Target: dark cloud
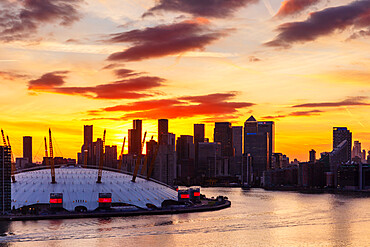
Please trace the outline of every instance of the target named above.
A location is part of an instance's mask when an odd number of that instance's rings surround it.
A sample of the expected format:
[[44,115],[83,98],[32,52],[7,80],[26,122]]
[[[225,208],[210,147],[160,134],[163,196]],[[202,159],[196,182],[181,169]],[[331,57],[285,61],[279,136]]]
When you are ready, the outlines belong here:
[[10,80],[12,81],[18,79],[23,79],[28,78],[28,76],[23,74],[21,74],[14,72],[4,71],[0,71],[0,77],[6,80]]
[[114,53],[109,56],[107,60],[116,61],[139,61],[145,59],[160,57],[179,54],[189,51],[200,50],[204,49],[208,45],[226,35],[227,30],[217,31],[210,30],[208,20],[201,18],[172,24],[146,28],[142,30],[135,30],[114,34],[105,42],[114,43],[130,43],[134,45],[121,52]]
[[143,73],[138,73],[133,70],[127,69],[118,69],[114,71],[115,75],[119,78],[123,78],[127,77],[136,76],[141,74]]
[[292,116],[294,117],[307,116],[312,116],[319,115],[324,111],[318,110],[310,110],[308,111],[297,111],[287,114],[283,115],[269,116],[265,116],[261,118],[266,119],[275,119],[284,118]]
[[57,72],[53,72],[45,74],[38,79],[29,81],[29,90],[49,92],[71,95],[77,95],[97,99],[135,99],[152,96],[159,93],[147,91],[162,86],[165,79],[158,77],[144,76],[126,79],[110,83],[87,87],[61,87],[65,82],[66,75],[67,71],[61,71]]
[[257,62],[261,61],[261,59],[255,56],[250,56],[249,58],[249,62]]
[[31,90],[49,89],[52,88],[65,84],[65,80],[66,76],[69,72],[70,71],[56,71],[54,72],[47,73],[43,75],[38,79],[32,80],[30,80],[28,85]]
[[84,0],[34,0],[16,1],[0,0],[0,40],[7,42],[26,39],[33,36],[41,25],[46,24],[54,23],[67,26],[80,19],[81,15],[78,11],[79,6]]
[[277,29],[280,33],[275,39],[264,44],[268,46],[289,48],[294,43],[302,43],[315,40],[322,36],[328,35],[336,31],[341,31],[347,29],[359,29],[370,26],[370,0],[358,0],[360,1],[355,1],[347,5],[329,8],[311,14],[307,20],[300,22],[293,22],[282,24]]
[[[119,118],[115,118],[115,120],[123,120],[135,118],[150,119],[166,118],[170,119],[181,118],[188,118],[198,116],[205,116],[208,118],[222,118],[226,116],[236,115],[239,109],[250,107],[256,104],[247,102],[230,102],[230,100],[238,95],[235,91],[230,93],[211,94],[198,96],[189,96],[172,99],[149,100],[145,101],[136,102],[124,105],[119,105],[102,109],[102,112],[129,112]],[[95,120],[100,119],[95,117]],[[106,118],[99,118],[101,119],[108,119]]]
[[231,16],[238,10],[250,4],[259,2],[257,0],[159,0],[155,6],[142,15],[145,17],[151,15],[156,12],[162,11],[181,12],[190,14],[194,16],[198,16],[218,18],[227,18]]
[[292,106],[295,108],[302,107],[331,107],[350,106],[369,106],[370,104],[370,103],[364,101],[368,99],[368,97],[360,96],[357,97],[350,97],[342,101],[332,102],[311,103],[308,103],[296,105]]
[[289,16],[290,15],[294,15],[301,12],[309,7],[318,3],[323,0],[287,0],[283,1],[281,6],[276,16],[281,17]]

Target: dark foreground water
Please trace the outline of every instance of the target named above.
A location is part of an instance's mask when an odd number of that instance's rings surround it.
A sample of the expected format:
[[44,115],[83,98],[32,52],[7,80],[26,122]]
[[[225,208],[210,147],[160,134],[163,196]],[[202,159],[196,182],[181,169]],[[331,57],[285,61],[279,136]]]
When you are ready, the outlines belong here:
[[56,220],[0,223],[0,245],[9,246],[97,246],[105,247],[112,246],[228,246],[343,246],[370,246],[370,198],[359,198],[347,196],[325,194],[321,195],[312,195],[284,192],[273,192],[256,189],[245,191],[238,188],[208,188],[201,191],[208,196],[227,195],[232,202],[231,208],[213,212],[197,213],[178,215],[148,216],[123,218]]

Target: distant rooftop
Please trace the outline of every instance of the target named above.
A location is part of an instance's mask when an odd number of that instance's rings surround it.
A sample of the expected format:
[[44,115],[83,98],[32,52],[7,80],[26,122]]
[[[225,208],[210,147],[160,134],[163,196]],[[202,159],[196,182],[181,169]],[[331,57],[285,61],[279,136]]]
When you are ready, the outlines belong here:
[[257,121],[253,116],[252,114],[247,120],[247,122],[252,122],[252,121],[256,122]]

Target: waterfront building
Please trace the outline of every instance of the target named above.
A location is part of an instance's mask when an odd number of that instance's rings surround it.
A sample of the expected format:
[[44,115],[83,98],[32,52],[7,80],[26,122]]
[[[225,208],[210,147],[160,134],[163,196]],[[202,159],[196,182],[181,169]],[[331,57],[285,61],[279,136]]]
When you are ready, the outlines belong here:
[[93,125],[84,125],[84,143],[81,149],[82,159],[83,160],[84,160],[84,156],[87,152],[88,157],[87,160],[87,164],[89,165],[93,165],[94,163],[94,159],[93,138]]
[[160,146],[162,143],[162,137],[164,134],[168,134],[168,119],[159,119],[158,122],[158,141]]
[[199,143],[204,142],[205,138],[205,125],[203,124],[194,124],[193,135],[194,133],[194,137],[195,155],[195,166],[196,174],[198,175],[200,174],[198,161],[199,153]]
[[32,137],[30,136],[24,136],[23,139],[23,158],[27,158],[28,159],[28,163],[32,164]]
[[258,122],[252,115],[244,124],[244,153],[246,157],[249,153],[252,160],[252,172],[253,170],[252,178],[253,182],[257,185],[259,185],[261,181],[261,177],[263,176],[263,172],[270,168],[270,158],[269,149],[270,151],[269,145],[270,141],[269,140],[269,133],[264,131],[260,132],[258,130]]
[[[222,144],[219,142],[215,142],[211,143],[207,142],[202,142],[200,143],[199,144],[199,158],[198,156],[199,171],[202,177],[206,177],[210,178],[212,177],[216,177],[222,174],[223,176],[225,173],[225,169],[224,160],[222,157]],[[227,172],[227,167],[226,170]]]
[[242,160],[243,148],[243,127],[241,126],[233,126],[232,129],[232,133],[233,147],[235,155],[236,156],[231,159],[230,168],[230,175],[233,176],[237,176],[241,179]]
[[362,158],[362,156],[361,143],[358,141],[354,141],[354,143],[351,157],[353,158],[358,157],[358,158]]
[[133,129],[130,129],[128,132],[128,153],[132,155],[137,155],[141,154],[142,136],[142,120],[140,120],[136,119],[138,120],[133,120]]
[[233,136],[232,127],[230,122],[217,122],[215,123],[214,134],[214,142],[220,142],[221,144],[221,152],[222,156],[227,157],[232,157],[234,156],[233,143]]
[[261,122],[258,122],[258,133],[267,133],[269,138],[269,150],[270,158],[269,156],[270,162],[270,167],[271,165],[271,157],[272,153],[275,153],[275,125],[273,121],[265,121]]
[[350,161],[351,159],[352,138],[352,133],[345,127],[333,127],[333,149],[336,148],[345,140],[347,141],[344,148],[346,149],[347,153],[345,158],[346,160],[344,161]]
[[316,162],[316,151],[313,149],[309,151],[309,162],[312,163]]
[[10,211],[11,207],[11,151],[10,147],[6,146],[0,146],[0,214],[5,214],[5,212]]
[[177,160],[178,167],[179,169],[178,176],[182,178],[187,180],[195,178],[195,149],[193,141],[193,136],[187,135],[181,135],[181,136],[177,138],[176,146]]

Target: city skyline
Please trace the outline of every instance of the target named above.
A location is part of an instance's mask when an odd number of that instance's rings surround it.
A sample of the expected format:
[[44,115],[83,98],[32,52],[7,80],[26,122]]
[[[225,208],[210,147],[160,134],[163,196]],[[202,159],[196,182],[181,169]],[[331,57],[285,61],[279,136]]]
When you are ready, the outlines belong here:
[[[58,146],[56,152],[74,159],[81,146],[84,125],[94,125],[94,136],[102,138],[103,130],[107,129],[106,145],[116,145],[119,151],[124,137],[128,140],[128,129],[132,129],[132,119],[143,119],[142,132],[148,131],[148,140],[153,135],[157,141],[157,118],[169,119],[168,130],[177,136],[193,134],[193,124],[205,124],[205,137],[213,140],[214,122],[231,122],[233,126],[243,126],[246,119],[252,114],[258,121],[275,121],[275,151],[300,160],[308,160],[308,151],[314,149],[318,153],[331,150],[332,126],[345,126],[353,132],[353,140],[360,140],[363,149],[370,150],[369,83],[369,57],[364,51],[368,46],[368,23],[363,19],[370,7],[369,0],[307,1],[307,5],[295,6],[294,1],[262,0],[220,1],[219,6],[204,7],[201,1],[191,6],[183,2],[183,8],[169,7],[164,0],[157,2],[150,0],[125,1],[111,0],[67,1],[49,2],[48,6],[39,6],[32,1],[26,4],[6,0],[0,3],[0,7],[12,10],[5,25],[0,27],[0,57],[1,113],[0,126],[10,137],[15,158],[23,156],[22,136],[32,136],[33,154],[39,152],[41,162],[43,154],[43,140],[50,126]],[[341,18],[344,13],[351,14],[340,26],[323,17]],[[299,27],[310,26],[310,31],[300,36]],[[174,33],[182,34],[179,39]]]

